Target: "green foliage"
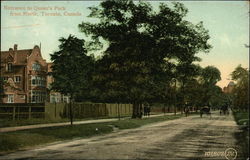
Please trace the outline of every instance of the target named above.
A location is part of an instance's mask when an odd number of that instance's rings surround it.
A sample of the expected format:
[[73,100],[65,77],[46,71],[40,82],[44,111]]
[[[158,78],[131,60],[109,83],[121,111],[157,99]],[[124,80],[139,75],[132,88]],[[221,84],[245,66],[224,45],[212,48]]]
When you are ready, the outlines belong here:
[[[88,137],[101,134],[108,133],[112,131],[112,129],[110,126],[101,124],[87,124],[83,125],[67,126],[55,127],[43,128],[33,129],[21,131],[6,133],[0,133],[1,138],[0,141],[0,151],[17,150],[17,149],[29,146],[33,146],[41,144],[63,140],[71,139],[79,137]],[[98,130],[95,129],[98,128]]]
[[221,80],[221,74],[220,72],[216,67],[212,66],[208,66],[206,67],[202,70],[201,77],[202,83],[205,85],[214,85],[219,81]]
[[21,126],[30,125],[41,124],[54,123],[65,122],[69,121],[65,119],[52,120],[42,119],[36,118],[38,119],[21,119],[14,121],[12,120],[0,119],[0,127],[8,127]]
[[249,111],[245,112],[247,111],[238,110],[234,110],[233,114],[236,122],[239,126],[240,130],[240,132],[235,133],[236,140],[237,140],[236,144],[238,145],[240,150],[239,151],[239,156],[237,157],[241,157],[243,159],[247,159],[249,156]]
[[203,95],[202,100],[204,105],[211,105],[212,97],[214,97],[216,95],[221,94],[221,90],[216,84],[220,79],[221,81],[221,74],[219,70],[216,67],[212,66],[208,66],[203,69],[202,68],[200,79],[201,86],[203,89]]
[[51,137],[42,135],[43,134],[39,134],[21,133],[1,133],[0,136],[1,136],[0,143],[0,151],[8,151],[15,150],[29,146],[31,146],[48,143],[51,142],[57,141],[59,139],[55,139]]
[[93,57],[86,55],[86,50],[84,47],[84,39],[79,39],[71,35],[66,39],[61,37],[59,40],[61,44],[59,46],[59,50],[51,54],[51,59],[53,63],[52,70],[52,75],[54,79],[52,86],[52,90],[54,90],[70,96],[70,116],[71,124],[73,124],[72,104],[72,100],[74,100],[77,95],[86,93],[86,90],[89,90],[91,82],[91,70],[92,72],[94,62]]
[[84,22],[78,26],[87,36],[91,36],[93,48],[99,48],[101,40],[105,40],[108,46],[104,53],[102,59],[98,60],[96,64],[96,71],[93,77],[94,82],[97,86],[94,91],[94,94],[100,94],[100,99],[104,101],[109,101],[137,103],[142,103],[146,101],[163,101],[166,97],[166,88],[168,84],[174,76],[175,65],[169,60],[174,59],[180,64],[180,68],[190,68],[188,73],[192,74],[194,69],[193,61],[201,60],[194,55],[200,51],[208,52],[211,47],[207,42],[209,38],[208,31],[203,26],[202,22],[195,25],[183,19],[187,15],[187,10],[182,3],[173,3],[173,7],[170,7],[166,4],[162,3],[159,7],[159,11],[155,12],[149,3],[140,1],[135,3],[131,0],[110,0],[101,2],[99,6],[90,8],[91,12],[89,17],[98,19],[97,23]]
[[0,103],[2,103],[4,93],[3,84],[3,80],[4,79],[0,78]]
[[188,65],[185,67],[177,67],[182,74],[178,76],[183,78],[181,79],[182,84],[182,88],[178,91],[178,95],[177,95],[180,102],[179,106],[185,104],[182,102],[188,103],[188,105],[197,106],[211,105],[213,107],[218,107],[224,104],[224,95],[220,87],[216,86],[216,83],[221,79],[220,76],[220,72],[216,67],[210,66],[203,68],[197,65]]
[[247,110],[249,106],[249,70],[245,68],[241,67],[241,65],[240,65],[235,68],[235,69],[231,74],[232,79],[236,81],[236,85],[234,89],[233,90],[233,104],[235,108],[243,109]]
[[2,77],[0,79],[0,104],[2,102],[4,97],[6,96],[4,93],[4,81]]
[[66,39],[64,38],[60,38],[59,40],[61,44],[59,46],[59,51],[57,51],[52,54],[51,55],[51,59],[53,63],[52,70],[52,75],[54,79],[53,83],[52,84],[52,90],[58,91],[64,94],[74,96],[87,88],[90,81],[89,76],[93,67],[93,61],[94,61],[92,57],[86,55],[86,50],[84,47],[84,40],[80,39],[77,38],[71,35]]
[[227,94],[223,93],[221,88],[217,86],[214,86],[214,88],[211,96],[209,100],[209,101],[211,104],[213,108],[217,108],[218,109],[222,106],[226,104],[229,105],[229,98]]
[[186,83],[185,90],[183,90],[186,92],[182,94],[185,94],[185,100],[189,105],[196,106],[202,106],[203,100],[202,102],[203,89],[200,84],[196,79],[191,79],[193,80],[188,80]]

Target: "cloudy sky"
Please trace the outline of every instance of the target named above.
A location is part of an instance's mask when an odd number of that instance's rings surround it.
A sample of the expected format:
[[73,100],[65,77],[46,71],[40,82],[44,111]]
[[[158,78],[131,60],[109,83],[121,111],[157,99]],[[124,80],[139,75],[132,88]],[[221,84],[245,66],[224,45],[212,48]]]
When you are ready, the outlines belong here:
[[[83,21],[91,21],[88,17],[89,11],[86,7],[98,5],[101,1],[53,1],[55,2],[47,1],[42,2],[38,1],[30,2],[26,1],[22,2],[13,2],[1,1],[1,51],[5,51],[14,46],[14,44],[18,44],[18,49],[29,49],[41,43],[42,53],[43,56],[49,63],[50,59],[49,53],[50,54],[57,50],[59,44],[58,39],[61,37],[66,37],[70,34],[76,35],[79,38],[85,38],[83,33],[79,32],[78,25]],[[198,53],[202,60],[199,64],[204,67],[210,65],[217,67],[221,72],[222,80],[217,84],[221,87],[225,87],[229,82],[230,74],[240,63],[243,67],[248,68],[249,64],[249,50],[243,44],[249,44],[249,2],[245,1],[180,1],[187,7],[189,11],[186,19],[196,24],[200,21],[203,21],[205,28],[208,29],[211,37],[210,41],[209,41],[213,48],[208,54],[202,53]],[[156,9],[159,3],[160,2],[155,1],[150,2]],[[159,1],[165,3],[170,3],[170,1]]]

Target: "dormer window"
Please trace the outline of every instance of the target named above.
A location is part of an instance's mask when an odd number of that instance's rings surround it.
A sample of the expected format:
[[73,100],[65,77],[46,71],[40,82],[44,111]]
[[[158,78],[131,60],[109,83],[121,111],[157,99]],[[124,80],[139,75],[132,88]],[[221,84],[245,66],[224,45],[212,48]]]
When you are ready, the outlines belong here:
[[36,62],[36,64],[35,62],[32,66],[32,69],[36,71],[40,71],[41,69],[41,65],[40,64]]
[[6,71],[11,72],[12,70],[12,64],[10,63],[9,62],[6,66]]

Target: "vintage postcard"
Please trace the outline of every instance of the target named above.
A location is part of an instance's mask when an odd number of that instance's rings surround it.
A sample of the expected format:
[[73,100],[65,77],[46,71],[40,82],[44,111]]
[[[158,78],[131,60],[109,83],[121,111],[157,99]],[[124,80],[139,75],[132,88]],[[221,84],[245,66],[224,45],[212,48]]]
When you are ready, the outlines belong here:
[[249,8],[249,1],[177,1],[123,0],[87,1],[1,1],[1,63],[0,86],[0,159],[6,160],[21,159],[43,159],[47,160],[62,159],[68,160],[75,159],[152,159],[189,160],[193,159],[240,160],[249,159]]

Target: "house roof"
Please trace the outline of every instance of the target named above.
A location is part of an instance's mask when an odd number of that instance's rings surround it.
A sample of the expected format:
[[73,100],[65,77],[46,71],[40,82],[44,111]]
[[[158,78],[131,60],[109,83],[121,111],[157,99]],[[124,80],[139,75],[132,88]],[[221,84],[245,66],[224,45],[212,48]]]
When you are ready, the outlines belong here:
[[47,66],[48,68],[47,67],[48,72],[52,72],[52,67],[53,63],[49,62],[48,64],[47,62]]
[[8,58],[9,54],[10,55],[14,58],[14,62],[16,62],[14,64],[18,65],[22,65],[27,63],[27,57],[30,56],[31,52],[32,54],[32,49],[23,49],[25,50],[10,51],[12,50],[8,51],[1,51],[1,60],[4,61]]

